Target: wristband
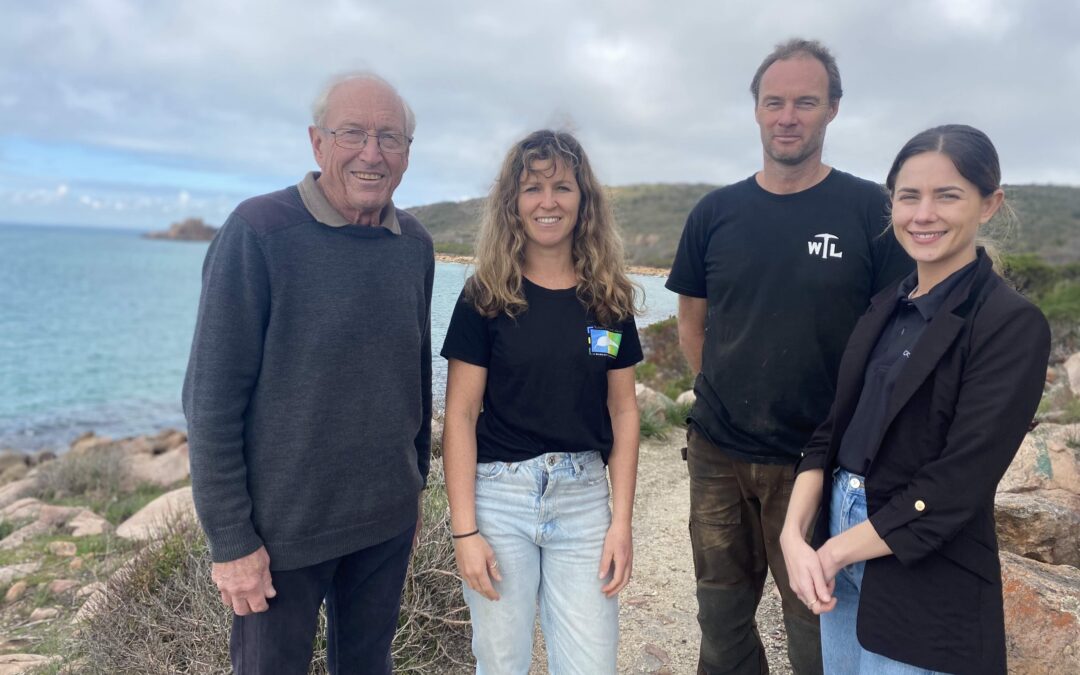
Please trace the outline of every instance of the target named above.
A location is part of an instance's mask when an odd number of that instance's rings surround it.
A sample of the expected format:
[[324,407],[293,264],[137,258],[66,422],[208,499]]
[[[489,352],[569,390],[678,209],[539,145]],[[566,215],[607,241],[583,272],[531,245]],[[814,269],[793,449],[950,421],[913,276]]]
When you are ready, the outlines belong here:
[[474,529],[473,531],[461,534],[451,534],[452,539],[460,539],[470,537],[479,534],[479,529]]

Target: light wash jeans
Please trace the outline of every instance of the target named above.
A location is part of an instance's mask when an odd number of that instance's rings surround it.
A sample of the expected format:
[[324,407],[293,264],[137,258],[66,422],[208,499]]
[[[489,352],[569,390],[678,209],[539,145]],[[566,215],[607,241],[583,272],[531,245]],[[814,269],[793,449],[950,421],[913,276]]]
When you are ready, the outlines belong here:
[[[825,674],[896,675],[945,675],[940,673],[900,662],[863,649],[856,637],[856,620],[865,562],[857,562],[841,569],[837,575],[834,594],[837,599],[836,608],[820,616],[822,652]],[[830,536],[835,536],[868,519],[864,478],[839,468],[834,474],[830,510]]]
[[473,633],[472,645],[479,675],[527,675],[531,664],[533,629],[539,599],[540,619],[548,654],[549,672],[553,675],[575,674],[596,675],[615,674],[618,636],[618,599],[605,597],[600,589],[609,579],[597,578],[604,540],[611,521],[606,470],[598,451],[575,453],[550,453],[519,463],[494,462],[477,464],[476,515],[479,529],[495,553],[503,580],[494,584],[501,599],[490,601],[464,585],[464,593],[471,612]]

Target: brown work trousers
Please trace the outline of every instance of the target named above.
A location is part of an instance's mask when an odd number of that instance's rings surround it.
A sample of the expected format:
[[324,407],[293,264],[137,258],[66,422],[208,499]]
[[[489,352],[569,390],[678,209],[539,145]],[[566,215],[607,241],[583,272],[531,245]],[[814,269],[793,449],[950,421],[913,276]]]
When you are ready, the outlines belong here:
[[732,458],[691,427],[688,437],[687,459],[690,478],[690,531],[697,583],[698,619],[702,634],[698,670],[699,675],[755,675],[768,673],[768,665],[755,617],[769,569],[781,594],[789,658],[796,675],[815,675],[823,673],[818,619],[791,591],[779,539],[794,481],[792,466],[749,463]]

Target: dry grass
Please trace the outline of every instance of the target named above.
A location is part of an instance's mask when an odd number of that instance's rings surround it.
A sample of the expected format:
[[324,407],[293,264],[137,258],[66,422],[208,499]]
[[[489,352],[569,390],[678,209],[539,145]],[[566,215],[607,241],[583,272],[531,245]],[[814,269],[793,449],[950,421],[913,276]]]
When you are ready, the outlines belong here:
[[[96,616],[82,624],[69,643],[68,668],[72,673],[143,673],[150,675],[181,673],[229,673],[228,640],[231,615],[222,605],[210,577],[210,560],[205,538],[196,525],[178,521],[161,540],[141,550],[123,572],[111,579]],[[440,463],[433,462],[430,486],[425,495],[425,527],[405,585],[399,629],[393,647],[396,672],[445,673],[468,668],[470,632],[467,613],[455,567]],[[320,636],[316,642],[311,674],[325,674],[325,645]]]
[[92,498],[118,494],[122,491],[122,486],[128,472],[123,451],[115,447],[81,454],[69,454],[41,466],[36,477],[36,492],[38,497],[44,500],[52,500],[84,496]]

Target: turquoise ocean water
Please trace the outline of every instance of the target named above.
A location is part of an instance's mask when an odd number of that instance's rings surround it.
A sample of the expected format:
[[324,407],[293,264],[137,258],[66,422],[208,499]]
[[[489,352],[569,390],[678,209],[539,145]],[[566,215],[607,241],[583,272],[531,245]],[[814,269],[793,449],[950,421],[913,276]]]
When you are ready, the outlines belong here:
[[[208,244],[141,239],[138,232],[90,228],[0,225],[0,446],[28,450],[62,447],[87,429],[115,437],[152,432],[167,426],[185,428],[179,400],[198,301],[201,265]],[[433,335],[436,402],[441,405],[445,381],[446,363],[438,355],[454,303],[468,271],[464,265],[437,263],[433,304]],[[676,296],[663,288],[663,278],[635,277],[646,292],[646,315],[638,320],[642,326],[676,313]]]

